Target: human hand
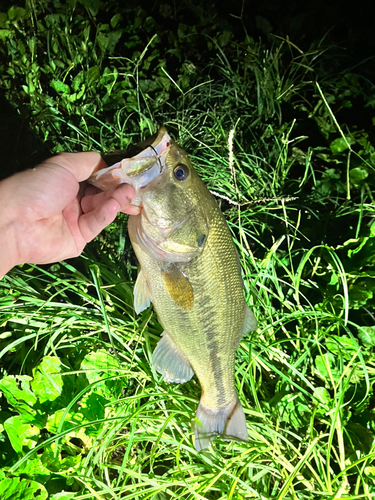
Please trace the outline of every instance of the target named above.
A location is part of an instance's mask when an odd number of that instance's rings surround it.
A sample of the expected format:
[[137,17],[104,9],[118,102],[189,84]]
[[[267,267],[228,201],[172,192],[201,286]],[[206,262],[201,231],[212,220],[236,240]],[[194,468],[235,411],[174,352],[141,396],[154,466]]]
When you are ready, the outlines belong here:
[[15,265],[25,263],[43,264],[50,263],[77,256],[81,253],[87,243],[100,233],[105,227],[113,221],[119,211],[131,214],[138,214],[141,209],[130,205],[135,192],[130,185],[125,184],[106,192],[102,192],[84,182],[93,172],[107,166],[100,155],[92,151],[82,153],[63,153],[47,160],[36,168],[18,173],[0,182],[0,277]]

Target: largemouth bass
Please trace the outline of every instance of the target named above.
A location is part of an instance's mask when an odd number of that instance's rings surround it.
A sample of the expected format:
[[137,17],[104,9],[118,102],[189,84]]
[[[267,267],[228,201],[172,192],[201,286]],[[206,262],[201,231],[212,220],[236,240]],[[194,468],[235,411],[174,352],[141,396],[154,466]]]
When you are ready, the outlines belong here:
[[103,189],[109,189],[121,182],[133,184],[135,191],[134,204],[142,207],[140,215],[130,216],[128,226],[129,234],[140,268],[134,290],[134,304],[137,314],[153,303],[164,332],[153,353],[152,361],[156,370],[163,375],[167,382],[184,383],[196,374],[201,385],[202,393],[195,420],[195,446],[198,451],[208,446],[211,440],[218,435],[228,439],[248,440],[245,417],[234,386],[235,354],[242,336],[256,328],[257,323],[244,298],[239,259],[226,221],[217,203],[196,173],[186,152],[171,140],[166,130],[162,127],[154,140],[142,145],[145,149],[132,158],[127,158],[104,170],[93,174],[89,182]]

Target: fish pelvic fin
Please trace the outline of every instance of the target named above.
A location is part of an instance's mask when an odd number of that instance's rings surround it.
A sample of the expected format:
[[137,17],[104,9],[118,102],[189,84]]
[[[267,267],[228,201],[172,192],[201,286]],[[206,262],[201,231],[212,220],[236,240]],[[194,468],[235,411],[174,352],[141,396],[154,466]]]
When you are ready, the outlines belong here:
[[163,332],[161,340],[158,343],[153,353],[152,360],[153,365],[156,371],[161,374],[167,382],[184,383],[190,380],[194,374],[189,362],[184,358],[166,332]]
[[150,295],[146,279],[142,270],[139,270],[136,282],[134,288],[134,308],[136,313],[138,314],[149,307],[151,303]]
[[246,425],[246,421],[242,406],[237,397],[233,407],[215,412],[207,408],[200,402],[196,415],[195,432],[195,447],[197,451],[207,448],[212,440],[219,435],[228,440],[238,440],[248,442],[248,434]]
[[246,303],[245,310],[245,316],[243,330],[243,335],[245,335],[250,332],[254,331],[257,328],[258,324],[256,319],[252,311],[248,305]]

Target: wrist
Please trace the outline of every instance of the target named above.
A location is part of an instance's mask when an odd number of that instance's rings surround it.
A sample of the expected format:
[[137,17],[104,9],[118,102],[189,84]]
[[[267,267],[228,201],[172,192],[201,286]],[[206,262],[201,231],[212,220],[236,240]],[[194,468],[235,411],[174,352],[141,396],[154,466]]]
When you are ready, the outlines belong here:
[[11,269],[16,265],[21,263],[18,258],[17,233],[17,217],[14,209],[12,205],[11,192],[8,188],[8,179],[0,181],[0,279]]

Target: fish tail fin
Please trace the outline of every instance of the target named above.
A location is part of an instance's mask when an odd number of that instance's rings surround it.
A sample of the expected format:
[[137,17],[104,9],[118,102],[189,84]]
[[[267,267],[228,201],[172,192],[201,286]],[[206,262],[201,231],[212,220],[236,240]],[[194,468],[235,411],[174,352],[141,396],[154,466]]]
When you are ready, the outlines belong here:
[[195,428],[195,449],[199,451],[209,446],[210,442],[218,435],[230,440],[235,440],[248,441],[248,434],[246,426],[246,421],[242,406],[237,397],[235,404],[230,408],[217,411],[213,411],[207,408],[200,402],[197,410]]

